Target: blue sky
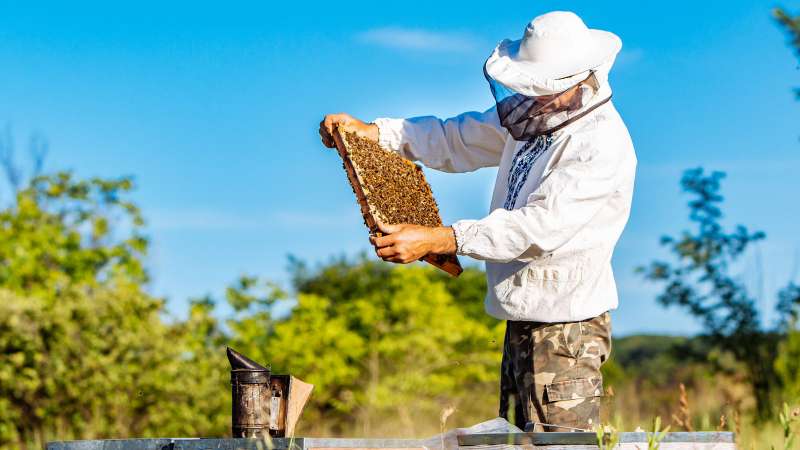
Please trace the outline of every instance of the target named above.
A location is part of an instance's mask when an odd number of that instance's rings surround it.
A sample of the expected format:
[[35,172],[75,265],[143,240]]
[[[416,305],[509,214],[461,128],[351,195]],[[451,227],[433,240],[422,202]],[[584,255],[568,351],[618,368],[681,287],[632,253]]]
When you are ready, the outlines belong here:
[[[685,200],[677,184],[683,169],[699,165],[729,172],[724,184],[727,220],[762,228],[769,237],[740,266],[743,279],[766,298],[762,307],[768,310],[774,292],[791,278],[798,279],[800,237],[796,235],[800,122],[800,103],[793,100],[791,88],[800,84],[797,62],[770,16],[771,2],[729,1],[722,6],[688,1],[653,4],[629,1],[516,2],[301,2],[0,2],[0,124],[11,123],[20,143],[33,131],[42,131],[50,140],[49,169],[71,168],[83,176],[134,174],[139,187],[134,196],[147,214],[153,246],[149,260],[153,293],[168,297],[171,311],[181,315],[188,297],[216,293],[243,271],[285,281],[287,253],[315,262],[369,248],[358,212],[336,155],[320,146],[315,129],[323,113],[345,111],[368,120],[380,116],[448,115],[491,107],[491,97],[482,75],[482,64],[496,42],[506,37],[518,38],[530,18],[553,9],[574,9],[591,27],[612,30],[623,39],[623,49],[612,75],[615,102],[631,132],[640,161],[632,216],[614,259],[622,306],[615,314],[615,332],[697,332],[697,323],[680,311],[662,309],[653,301],[656,289],[633,274],[634,267],[662,254],[657,243],[660,235],[679,231],[686,223]],[[495,172],[485,169],[468,175],[428,174],[446,222],[485,215]]]

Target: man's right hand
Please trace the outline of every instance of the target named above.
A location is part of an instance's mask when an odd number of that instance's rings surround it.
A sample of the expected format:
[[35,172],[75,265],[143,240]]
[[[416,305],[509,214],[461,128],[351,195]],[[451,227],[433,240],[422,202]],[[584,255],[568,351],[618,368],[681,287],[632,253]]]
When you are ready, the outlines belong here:
[[327,114],[320,123],[319,132],[323,145],[330,148],[335,148],[335,143],[332,134],[337,125],[341,126],[346,130],[350,132],[354,132],[361,137],[369,139],[377,142],[379,139],[379,130],[376,124],[366,123],[345,113],[340,113],[336,114]]

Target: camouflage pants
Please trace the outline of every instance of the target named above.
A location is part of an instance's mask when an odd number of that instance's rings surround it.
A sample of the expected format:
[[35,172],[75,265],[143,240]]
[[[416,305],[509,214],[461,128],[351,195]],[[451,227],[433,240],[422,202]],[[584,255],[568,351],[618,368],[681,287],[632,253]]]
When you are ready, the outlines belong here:
[[[594,318],[579,322],[559,323],[546,323],[507,321],[501,374],[500,416],[508,419],[508,410],[512,400],[514,407],[514,423],[525,430],[526,425],[532,423],[526,431],[575,431],[570,428],[591,429],[599,423],[600,399],[603,394],[602,376],[599,368],[608,358],[611,348],[611,332],[610,315],[606,313]],[[544,427],[540,424],[558,425]]]

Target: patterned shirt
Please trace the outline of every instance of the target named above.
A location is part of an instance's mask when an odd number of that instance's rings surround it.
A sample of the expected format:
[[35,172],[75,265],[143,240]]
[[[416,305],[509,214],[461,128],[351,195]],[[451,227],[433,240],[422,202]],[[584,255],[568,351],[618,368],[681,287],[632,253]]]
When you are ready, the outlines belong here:
[[548,150],[552,142],[552,135],[540,135],[527,142],[518,150],[513,159],[508,177],[508,189],[504,207],[507,210],[512,210],[523,185],[524,185],[531,170],[541,155]]

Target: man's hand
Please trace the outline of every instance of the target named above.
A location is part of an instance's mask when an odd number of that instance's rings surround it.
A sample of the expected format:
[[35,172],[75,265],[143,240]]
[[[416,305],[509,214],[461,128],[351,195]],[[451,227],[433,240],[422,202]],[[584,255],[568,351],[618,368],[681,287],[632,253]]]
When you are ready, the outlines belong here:
[[370,240],[375,247],[377,255],[385,261],[406,264],[420,259],[429,254],[451,254],[456,252],[456,242],[452,227],[428,227],[410,224],[388,225],[380,224],[379,229],[386,235],[381,237],[371,237]]
[[369,139],[377,142],[379,139],[379,130],[376,124],[368,124],[345,113],[340,113],[336,114],[327,114],[320,123],[319,132],[323,145],[329,148],[335,148],[335,143],[332,134],[337,125],[342,125],[348,132],[354,132],[361,137]]

